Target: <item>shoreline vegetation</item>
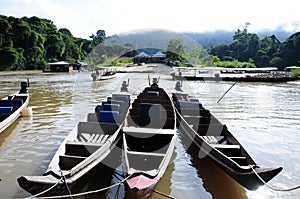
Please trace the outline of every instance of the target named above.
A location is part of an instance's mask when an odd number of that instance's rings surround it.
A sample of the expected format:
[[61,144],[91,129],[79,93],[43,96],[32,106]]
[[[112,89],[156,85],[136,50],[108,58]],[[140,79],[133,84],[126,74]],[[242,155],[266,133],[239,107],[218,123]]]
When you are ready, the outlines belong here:
[[[72,35],[71,31],[66,28],[62,28],[58,29],[52,21],[47,19],[42,19],[34,16],[29,18],[27,17],[18,18],[11,16],[0,15],[0,71],[39,70],[46,70],[49,62],[66,61],[74,63],[84,62],[89,65],[102,66],[121,66],[133,63],[135,56],[144,51],[151,54],[154,50],[158,50],[166,54],[166,60],[178,61],[177,66],[198,67],[212,66],[234,68],[276,67],[281,70],[288,66],[300,66],[300,32],[295,33],[283,41],[278,40],[275,35],[267,35],[260,39],[258,35],[254,33],[249,33],[246,24],[242,30],[237,30],[232,37],[232,43],[201,47],[197,46],[188,46],[181,38],[171,38],[160,46],[166,46],[165,50],[152,48],[136,49],[130,42],[123,45],[118,44],[119,35],[106,36],[105,30],[99,30],[88,39],[77,38]],[[136,40],[153,39],[153,33],[156,39],[167,32],[161,31],[155,32],[143,33],[143,37],[139,36]],[[300,70],[294,70],[296,75],[300,74]]]

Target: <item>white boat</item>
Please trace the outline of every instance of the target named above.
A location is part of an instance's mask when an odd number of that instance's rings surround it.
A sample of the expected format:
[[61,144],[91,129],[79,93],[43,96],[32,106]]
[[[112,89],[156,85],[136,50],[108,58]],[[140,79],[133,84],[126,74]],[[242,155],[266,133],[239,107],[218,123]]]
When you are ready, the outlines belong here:
[[120,93],[116,94],[112,94],[112,96],[107,98],[107,100],[100,105],[96,106],[94,113],[88,113],[87,122],[79,122],[77,126],[70,132],[58,149],[50,163],[46,172],[41,176],[22,176],[18,178],[18,182],[21,187],[32,194],[44,196],[48,196],[69,194],[70,190],[73,193],[78,190],[71,190],[78,180],[103,161],[117,145],[121,138],[122,133],[121,129],[130,104],[130,95],[127,93]]
[[91,76],[93,80],[94,81],[99,81],[111,79],[116,77],[116,68],[114,67],[100,67],[96,69],[95,68],[95,72],[92,72]]
[[10,126],[10,125],[14,123],[16,119],[23,115],[26,115],[26,109],[29,103],[29,94],[27,90],[28,85],[29,87],[29,82],[21,82],[21,87],[20,91],[6,97],[0,100],[0,133],[1,133]]

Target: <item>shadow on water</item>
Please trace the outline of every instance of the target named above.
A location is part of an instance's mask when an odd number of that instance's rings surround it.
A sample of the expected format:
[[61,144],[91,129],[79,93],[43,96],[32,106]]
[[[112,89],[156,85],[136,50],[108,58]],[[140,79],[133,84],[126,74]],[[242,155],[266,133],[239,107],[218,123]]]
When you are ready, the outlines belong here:
[[111,185],[113,177],[114,169],[111,168],[106,165],[100,163],[88,173],[81,178],[78,182],[71,187],[72,194],[90,192],[95,191],[95,193],[93,193],[76,197],[76,198],[101,199],[107,198],[108,190],[100,191],[96,191],[102,189]]
[[197,173],[199,177],[203,179],[203,186],[206,190],[208,192],[212,194],[212,198],[217,199],[229,198],[232,199],[245,199],[247,198],[245,189],[230,177],[227,173],[222,170],[207,156],[203,158],[197,158],[198,151],[195,147],[191,145],[188,149],[188,151],[191,156],[191,161],[193,166],[197,169]]
[[[115,173],[121,173],[115,169],[120,166],[121,162],[121,152],[120,147],[115,147],[111,153],[99,164],[75,182],[69,187],[71,192],[74,196],[72,198],[81,199],[101,199],[118,198],[122,198],[124,194],[123,185],[113,186],[123,179],[122,177],[116,177]],[[69,194],[67,187],[65,187],[62,194],[58,194],[58,196],[64,195],[68,196]],[[56,196],[51,195],[52,198]],[[72,197],[64,197],[66,198],[70,198]]]
[[6,147],[4,146],[9,143],[18,132],[19,128],[20,128],[19,121],[21,119],[17,119],[16,121],[0,134],[0,148]]

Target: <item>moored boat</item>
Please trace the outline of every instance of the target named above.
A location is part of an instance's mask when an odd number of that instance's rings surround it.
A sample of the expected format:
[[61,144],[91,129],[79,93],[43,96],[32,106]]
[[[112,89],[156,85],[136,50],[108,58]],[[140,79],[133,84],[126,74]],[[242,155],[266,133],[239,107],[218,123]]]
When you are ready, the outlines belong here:
[[125,170],[127,174],[125,183],[136,198],[147,198],[158,182],[164,174],[167,167],[171,159],[174,150],[176,135],[176,118],[174,106],[170,98],[164,90],[158,87],[156,79],[151,86],[144,89],[137,97],[131,105],[123,127],[123,142],[125,166]]
[[21,87],[20,91],[10,95],[0,100],[0,133],[1,133],[6,129],[18,118],[23,115],[26,115],[26,109],[29,103],[29,94],[27,89],[29,86],[29,81],[25,82],[21,82]]
[[178,128],[188,150],[194,158],[200,158],[206,156],[216,163],[217,165],[240,184],[250,190],[255,190],[276,176],[282,169],[282,167],[274,168],[261,168],[250,156],[240,143],[230,132],[227,127],[212,115],[209,110],[205,109],[201,104],[198,99],[194,99],[187,94],[179,93],[173,93],[173,99],[176,109],[176,113],[178,121]]
[[122,137],[122,133],[121,129],[130,103],[130,95],[127,93],[116,93],[106,99],[108,100],[95,107],[95,112],[87,114],[87,122],[79,122],[77,126],[69,133],[56,152],[48,166],[47,171],[41,176],[22,176],[18,178],[19,185],[28,192],[37,196],[48,196],[69,194],[74,192],[73,187],[76,187],[76,182],[82,177],[103,161],[117,145]]

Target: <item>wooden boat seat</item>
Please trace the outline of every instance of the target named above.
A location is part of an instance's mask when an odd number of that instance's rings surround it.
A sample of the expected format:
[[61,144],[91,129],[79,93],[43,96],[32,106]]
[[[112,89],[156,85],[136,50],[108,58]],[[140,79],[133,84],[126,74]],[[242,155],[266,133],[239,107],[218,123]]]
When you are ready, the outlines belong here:
[[[164,118],[162,117],[156,127],[159,129],[173,129],[175,124],[175,122],[174,118]],[[128,126],[138,127],[141,126],[140,123],[140,117],[138,116],[130,116],[127,118],[128,124]]]
[[118,104],[120,108],[119,107],[119,112],[124,114],[125,113],[126,113],[129,106],[129,103],[127,102],[120,101],[114,100],[113,100],[106,102],[102,102],[102,106],[99,106],[103,108],[100,110],[104,110],[105,103],[106,104]]
[[223,136],[201,136],[205,141],[211,144],[217,144],[222,143],[225,139],[225,137]]
[[98,134],[92,134],[88,140],[89,143],[97,143],[104,144],[107,139],[108,139],[109,135],[105,134],[107,135],[101,134],[102,135]]
[[78,139],[80,142],[87,143],[96,143],[101,144],[105,143],[105,142],[109,137],[111,135],[105,134],[94,134],[82,133]]
[[154,98],[148,99],[148,98],[146,99],[136,99],[134,103],[146,103],[161,104],[170,104],[170,101],[168,99],[164,98]]
[[[166,110],[162,108],[161,111],[161,115],[166,117],[169,118],[173,117],[174,119],[175,115],[174,117],[174,112],[171,110]],[[133,116],[139,116],[140,114],[140,108],[133,108],[135,109],[130,109],[130,115]]]
[[211,116],[211,114],[209,110],[203,109],[187,108],[181,108],[180,110],[179,108],[179,113],[180,111],[181,115],[186,116]]
[[93,153],[100,148],[103,144],[99,143],[91,143],[85,142],[73,141],[69,141],[65,143],[65,155],[76,156],[87,157],[91,154]]
[[129,127],[123,127],[122,129],[124,133],[129,134],[139,133],[140,134],[159,134],[172,135],[174,134],[174,130],[172,129],[163,129],[149,128],[145,128]]
[[59,158],[59,164],[61,169],[64,170],[69,170],[73,168],[75,166],[81,162],[85,159],[86,159],[86,157],[78,156],[62,155],[60,155]]
[[215,147],[213,148],[222,149],[240,149],[240,145],[226,144],[211,144],[211,146]]
[[233,145],[229,144],[231,145],[225,144],[211,144],[211,146],[218,150],[225,155],[231,157],[237,157],[241,156],[241,150],[240,145]]
[[242,166],[248,166],[247,160],[246,157],[241,156],[239,157],[229,157],[229,158],[238,164]]
[[95,113],[88,113],[87,118],[87,122],[98,122],[99,120],[99,114]]
[[86,147],[90,146],[94,147],[94,146],[99,148],[100,147],[104,144],[102,143],[94,142],[90,142],[74,141],[67,141],[66,143],[66,147],[68,145],[81,146]]
[[126,102],[128,105],[130,102],[130,95],[122,94],[112,94],[111,100],[112,99],[113,100]]
[[165,156],[165,154],[163,153],[159,153],[149,152],[145,152],[133,151],[129,151],[126,153],[134,155],[139,155],[154,156]]
[[93,134],[113,134],[119,127],[119,125],[115,123],[108,123],[90,122],[79,122],[78,127],[78,135],[80,138],[80,134],[84,133]]

